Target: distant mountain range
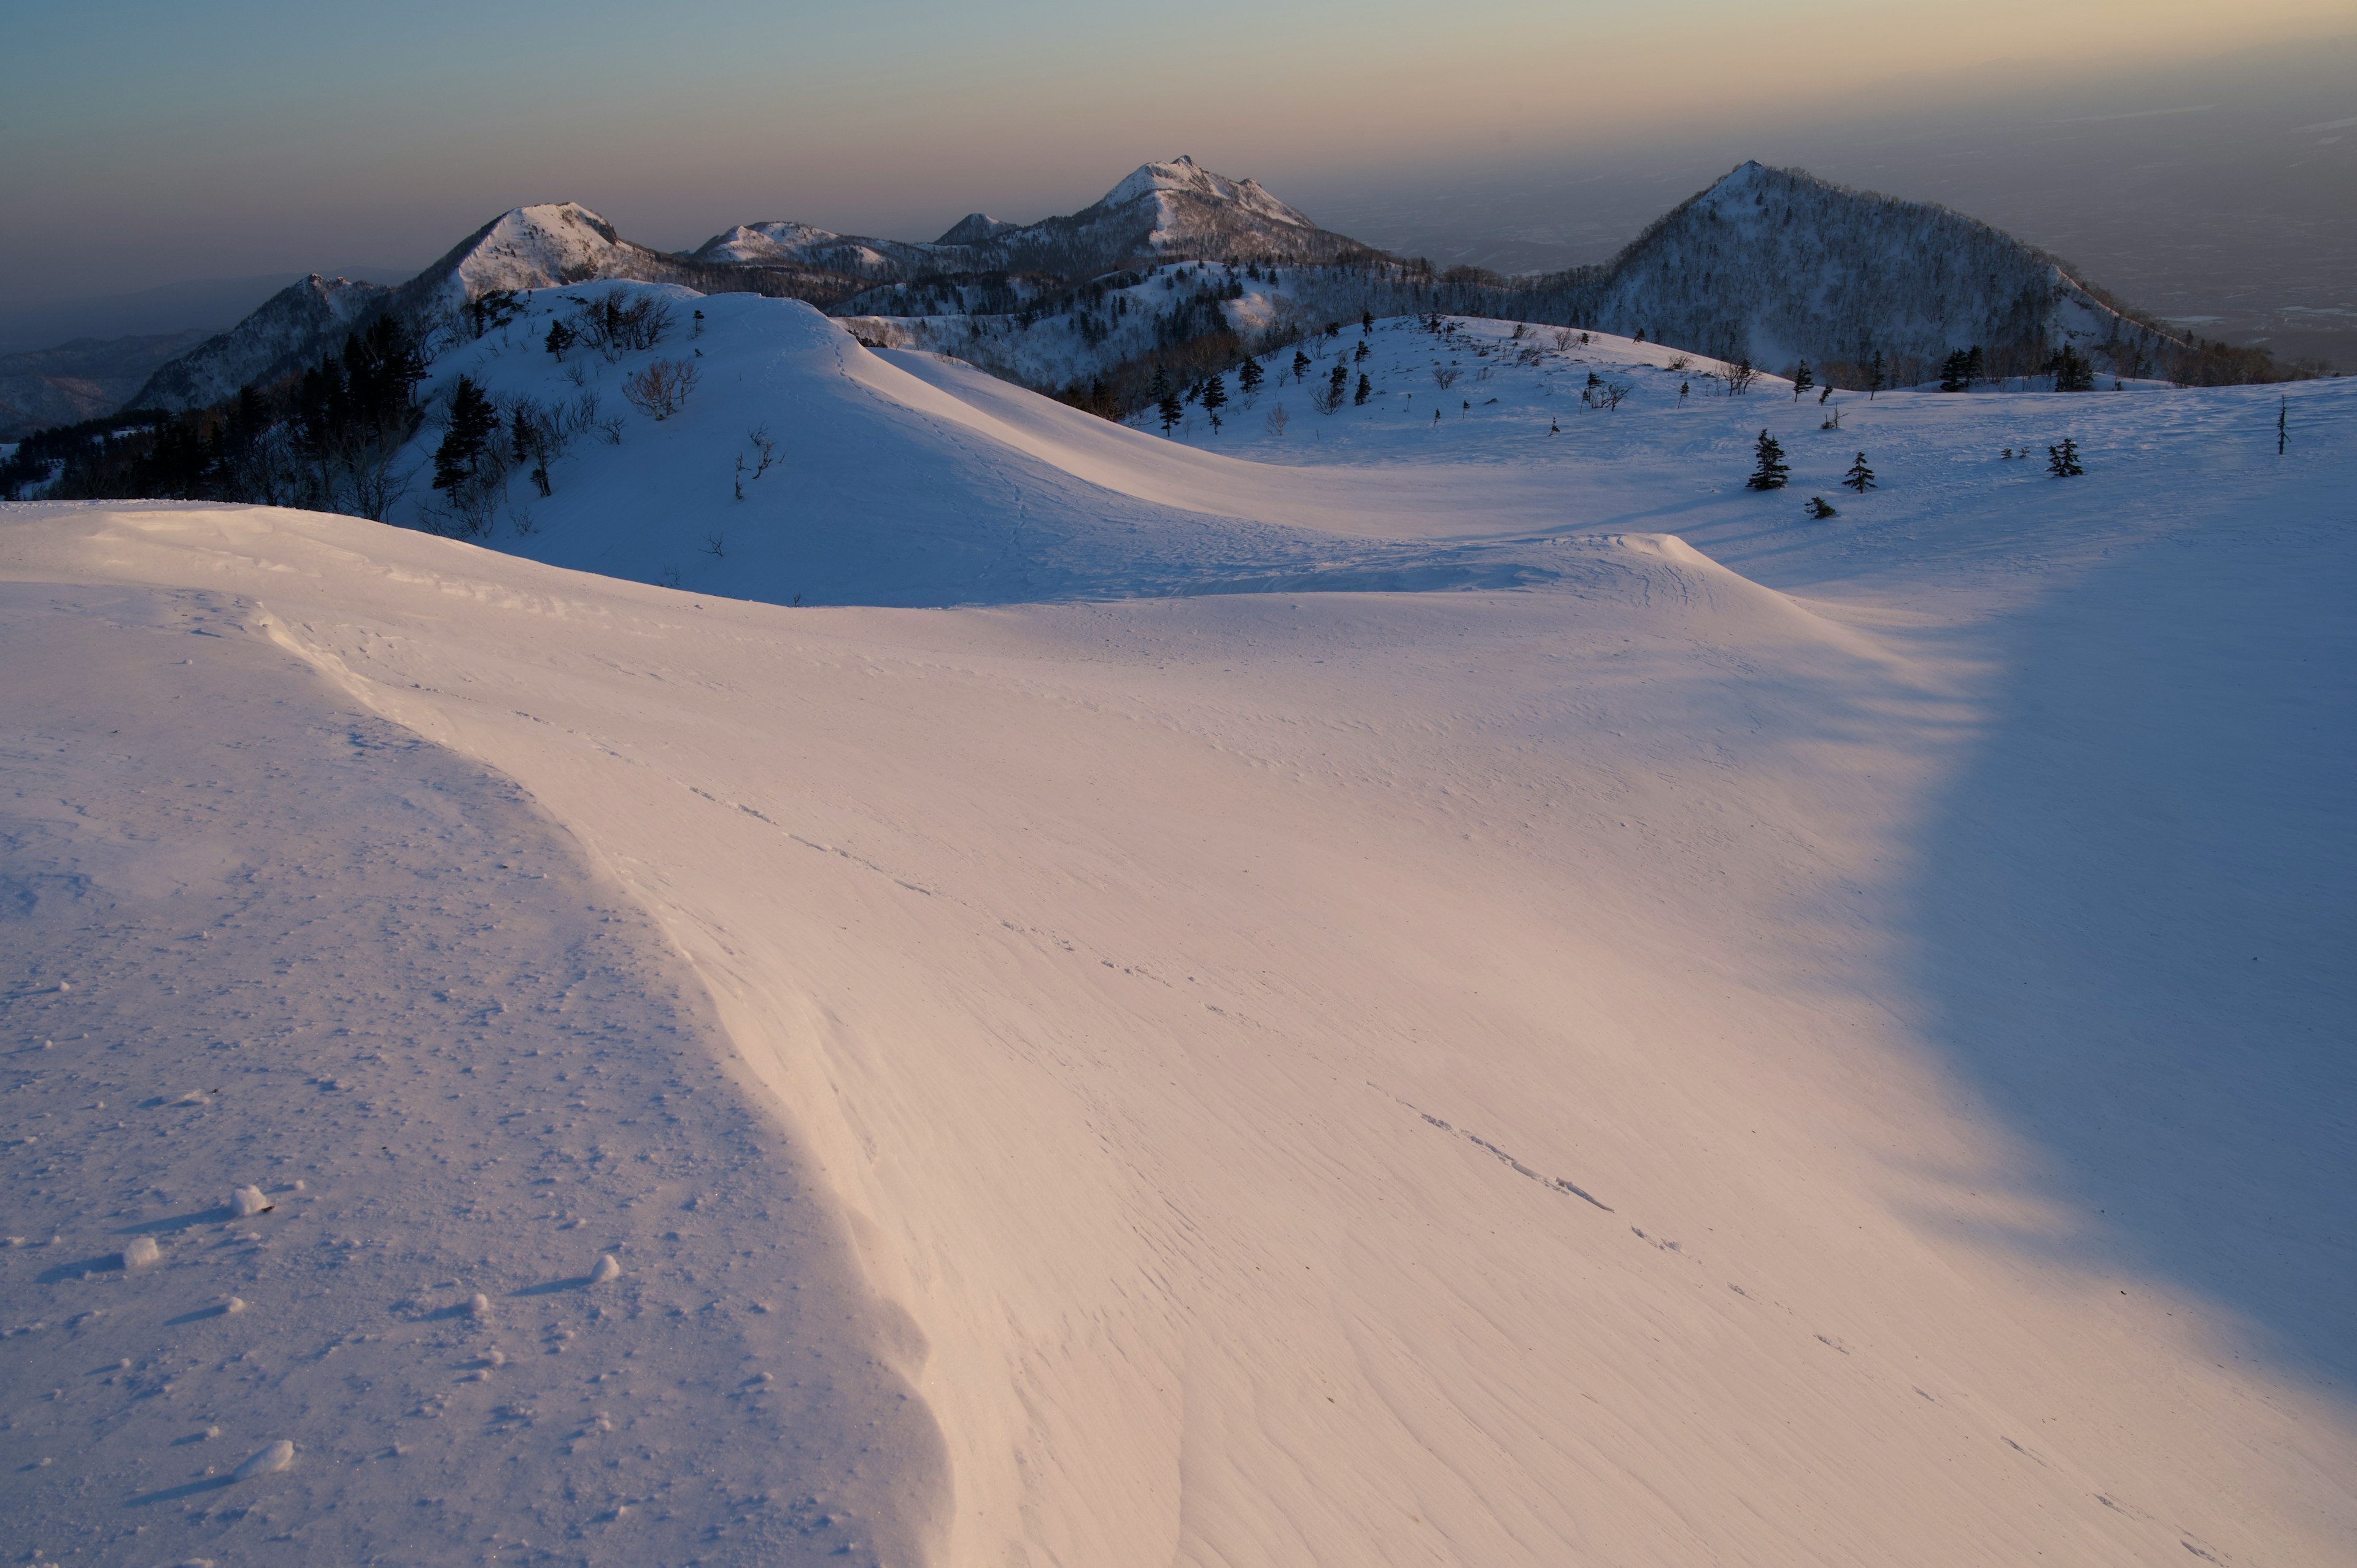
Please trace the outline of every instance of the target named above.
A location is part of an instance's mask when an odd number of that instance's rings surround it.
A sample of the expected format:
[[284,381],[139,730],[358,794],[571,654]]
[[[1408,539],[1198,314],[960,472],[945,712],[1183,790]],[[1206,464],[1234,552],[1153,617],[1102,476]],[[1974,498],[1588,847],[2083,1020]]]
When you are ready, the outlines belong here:
[[1991,227],[1938,207],[1854,191],[1798,172],[1748,163],[1670,212],[1606,265],[1515,280],[1463,269],[1436,277],[1318,224],[1249,179],[1229,179],[1184,158],[1144,165],[1081,212],[1019,225],[973,213],[931,243],[849,235],[783,220],[736,225],[684,253],[629,242],[598,215],[574,202],[518,208],[493,220],[414,278],[393,287],[313,275],[282,292],[241,323],[159,368],[131,401],[137,406],[199,407],[309,364],[376,311],[390,310],[427,327],[491,293],[570,285],[607,278],[680,284],[707,294],[748,292],[801,298],[844,316],[911,309],[907,285],[924,283],[967,311],[1015,305],[977,306],[961,280],[1025,278],[1032,299],[1118,271],[1194,258],[1312,269],[1347,264],[1383,309],[1447,308],[1596,327],[1781,370],[1799,359],[1861,362],[1877,350],[1917,363],[1964,345],[2137,344],[2157,340],[2159,330],[2067,274],[2054,260]]
[[213,336],[203,328],[173,333],[133,336],[106,339],[77,338],[51,348],[0,355],[0,439],[8,439],[39,428],[76,423],[106,414],[124,406],[157,370]]

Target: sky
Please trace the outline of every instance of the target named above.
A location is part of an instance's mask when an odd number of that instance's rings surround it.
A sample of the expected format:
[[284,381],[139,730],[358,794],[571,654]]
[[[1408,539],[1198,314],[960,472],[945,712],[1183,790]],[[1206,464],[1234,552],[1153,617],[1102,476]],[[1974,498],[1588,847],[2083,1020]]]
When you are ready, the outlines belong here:
[[883,0],[858,8],[712,0],[658,7],[596,0],[485,5],[426,0],[392,9],[235,0],[198,7],[145,0],[0,1],[11,85],[0,102],[0,309],[218,276],[295,270],[414,271],[505,208],[534,200],[581,199],[644,243],[684,248],[735,222],[781,217],[901,238],[931,238],[970,209],[1022,220],[1084,206],[1139,162],[1185,152],[1221,171],[1256,177],[1287,198],[1436,179],[1449,170],[1587,158],[1664,137],[1721,139],[1732,164],[1759,130],[2063,76],[2104,63],[2178,59],[2350,27],[2346,0],[1984,0],[1971,6],[1873,0],[1667,0],[1645,5],[1536,0],[1436,6],[1427,0],[1200,0],[1183,7]]

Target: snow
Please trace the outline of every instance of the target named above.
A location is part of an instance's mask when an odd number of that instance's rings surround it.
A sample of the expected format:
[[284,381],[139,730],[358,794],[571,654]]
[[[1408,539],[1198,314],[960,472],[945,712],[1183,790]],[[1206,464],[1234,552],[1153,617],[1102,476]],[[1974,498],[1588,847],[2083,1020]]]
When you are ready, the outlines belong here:
[[[597,1562],[782,1562],[857,1540],[852,1561],[955,1563],[2328,1562],[2356,1546],[2348,1031],[2357,710],[2350,382],[2290,388],[2292,450],[2274,453],[2275,389],[1881,395],[1727,395],[1652,345],[1386,321],[1318,342],[1310,376],[1168,438],[1091,418],[929,353],[867,350],[802,306],[715,296],[703,331],[565,381],[524,319],[435,366],[543,400],[699,349],[704,380],[682,413],[578,446],[482,546],[255,507],[27,504],[0,512],[11,786],[0,845],[12,936],[0,1131],[27,1245],[0,1252],[0,1310],[36,1344],[9,1361],[0,1454],[18,1534],[59,1561],[454,1560],[461,1551]],[[204,1472],[281,1439],[300,1452],[284,1477],[221,1490]],[[1306,400],[1338,350],[1379,392],[1327,416]],[[1792,454],[1792,489],[1741,488],[1762,425]],[[2088,457],[2077,480],[1996,453],[2069,435]],[[731,460],[764,424],[781,463],[734,499]],[[82,1266],[138,1234],[166,1244],[137,1275]],[[278,1205],[242,1220],[214,1206],[245,1181]],[[1632,386],[1618,410],[1582,406],[1587,373]],[[1860,448],[1883,488],[1834,490]]]
[[573,279],[595,277],[621,269],[616,259],[628,253],[613,227],[597,214],[575,202],[527,206],[508,211],[475,237],[457,262],[440,281],[429,304],[448,310],[491,291],[536,288]]
[[1275,198],[1254,179],[1232,180],[1201,167],[1185,155],[1169,161],[1146,163],[1119,182],[1096,205],[1097,209],[1111,209],[1149,199],[1156,203],[1161,215],[1155,226],[1154,240],[1158,245],[1175,237],[1170,232],[1178,223],[1179,207],[1169,199],[1176,194],[1233,208],[1255,220],[1308,229],[1316,227],[1308,218]]

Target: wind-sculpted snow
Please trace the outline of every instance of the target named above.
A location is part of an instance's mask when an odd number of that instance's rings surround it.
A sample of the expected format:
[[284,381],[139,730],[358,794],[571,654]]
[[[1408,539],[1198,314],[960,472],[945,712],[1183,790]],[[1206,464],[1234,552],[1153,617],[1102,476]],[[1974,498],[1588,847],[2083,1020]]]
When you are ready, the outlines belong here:
[[224,595],[9,584],[0,591],[0,649],[16,677],[0,696],[0,926],[8,953],[0,1027],[10,1091],[0,1122],[11,1196],[0,1277],[7,1533],[39,1562],[307,1563],[559,1553],[575,1562],[915,1562],[939,1522],[940,1438],[901,1375],[911,1341],[867,1305],[834,1219],[719,1040],[708,1003],[661,934],[511,783],[361,709],[268,638],[267,615]]
[[[939,356],[870,349],[797,305],[673,295],[677,333],[651,349],[559,365],[540,345],[566,289],[436,365],[513,398],[601,397],[659,357],[703,370],[683,408],[578,442],[477,542],[269,508],[38,504],[0,510],[0,568],[81,624],[15,700],[30,719],[10,855],[81,843],[71,882],[29,880],[7,1150],[50,1233],[5,1253],[5,1322],[77,1354],[8,1361],[12,1487],[52,1542],[337,1557],[556,1554],[594,1563],[767,1560],[856,1532],[869,1561],[982,1563],[1979,1564],[2341,1562],[2357,1541],[2346,953],[2357,941],[2349,639],[2357,387],[1826,395],[1626,338],[1473,319],[1344,328],[1211,423],[1198,397],[1167,435],[1098,420]],[[158,596],[222,634],[260,626],[365,713],[301,739],[316,698],[84,651],[133,647],[100,586]],[[823,1210],[856,1269],[806,1271],[791,1348],[746,1305]],[[175,918],[118,943],[52,897],[157,898]],[[385,1301],[371,1322],[329,1322],[333,1260]],[[913,1441],[786,1452],[837,1417]],[[1792,488],[1745,488],[1761,430],[1783,445]],[[236,907],[199,923],[183,887],[228,887]],[[2068,437],[2085,472],[2057,478],[2043,451]],[[535,1376],[524,1428],[496,1391]],[[157,615],[166,645],[227,650]]]

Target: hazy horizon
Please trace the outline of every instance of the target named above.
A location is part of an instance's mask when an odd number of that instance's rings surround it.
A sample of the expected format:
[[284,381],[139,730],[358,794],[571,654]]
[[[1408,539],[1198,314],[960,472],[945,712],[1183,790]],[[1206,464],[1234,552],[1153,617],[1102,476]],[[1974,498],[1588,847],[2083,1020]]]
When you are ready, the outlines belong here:
[[[1959,209],[2065,255],[2136,304],[2245,336],[2296,326],[2355,327],[2357,136],[2357,36],[2298,38],[2332,13],[2305,3],[2254,5],[2228,32],[2195,5],[2066,7],[2104,36],[2139,38],[2145,52],[2057,64],[2005,40],[2051,37],[2054,7],[1984,7],[1973,19],[1818,4],[1769,24],[1711,0],[1670,17],[1512,4],[1445,25],[1390,5],[1234,24],[1262,45],[1233,58],[1179,36],[1157,43],[1157,89],[1141,102],[1114,60],[1138,27],[1028,5],[977,40],[931,4],[842,18],[708,4],[646,36],[646,18],[595,6],[562,24],[498,16],[455,41],[456,8],[431,5],[399,41],[372,40],[361,68],[288,5],[247,4],[208,14],[206,27],[156,5],[93,6],[35,18],[18,38],[35,80],[0,116],[16,154],[0,175],[11,232],[0,253],[0,337],[27,341],[41,322],[124,321],[164,331],[176,291],[219,315],[264,280],[332,269],[380,278],[414,273],[499,211],[537,200],[581,200],[641,243],[683,250],[735,223],[781,217],[887,238],[930,240],[973,209],[1021,221],[1083,208],[1137,164],[1185,153],[1226,174],[1254,177],[1322,223],[1386,248],[1520,271],[1604,259],[1659,213],[1748,157]],[[768,44],[781,49],[769,94],[741,91]],[[135,43],[98,47],[95,31],[141,17]],[[144,316],[119,297],[148,293]]]

